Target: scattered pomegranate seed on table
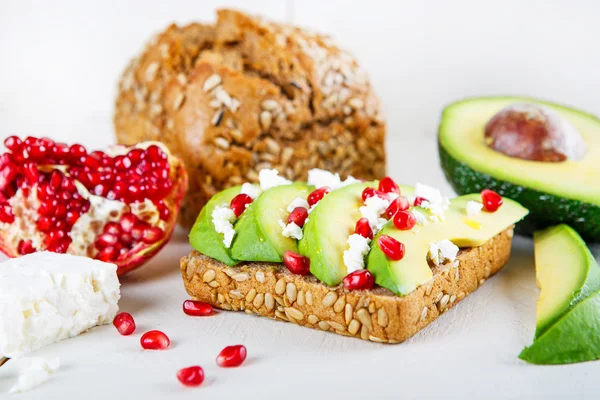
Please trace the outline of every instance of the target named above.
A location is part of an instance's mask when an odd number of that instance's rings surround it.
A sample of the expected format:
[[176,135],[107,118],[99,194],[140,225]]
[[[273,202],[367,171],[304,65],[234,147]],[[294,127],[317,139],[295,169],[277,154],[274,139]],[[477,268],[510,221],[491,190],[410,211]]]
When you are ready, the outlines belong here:
[[489,189],[484,189],[481,193],[482,202],[486,211],[490,212],[494,212],[498,210],[503,203],[502,197],[496,192]]
[[411,207],[407,198],[403,196],[400,196],[392,201],[384,213],[387,218],[388,219],[392,218],[398,211],[402,211],[407,210]]
[[237,367],[241,365],[244,361],[246,359],[247,353],[245,346],[241,345],[234,345],[232,346],[227,346],[221,351],[217,357],[216,362],[218,366],[226,368],[231,367]]
[[400,190],[398,185],[396,183],[391,177],[387,176],[381,180],[378,187],[379,191],[386,193],[393,193],[400,194]]
[[167,349],[170,345],[170,340],[168,336],[162,332],[158,330],[152,330],[143,334],[140,340],[141,345],[143,349],[150,350],[162,350]]
[[248,205],[252,203],[253,199],[247,194],[240,193],[232,199],[231,204],[230,202],[230,207],[233,211],[236,217],[238,217],[244,212]]
[[289,271],[295,274],[302,275],[307,275],[310,271],[310,260],[306,257],[297,253],[287,250],[283,256],[283,262]]
[[303,227],[309,214],[307,209],[303,207],[297,207],[293,209],[293,210],[289,215],[288,219],[288,223],[294,223],[300,227]]
[[414,200],[414,206],[421,206],[422,203],[428,200],[422,197],[416,197]]
[[126,336],[131,335],[136,329],[136,325],[134,320],[131,314],[123,312],[116,315],[113,321],[113,325],[114,325],[121,335]]
[[199,366],[193,366],[185,368],[178,371],[177,375],[177,379],[184,385],[190,387],[195,387],[199,386],[203,383],[205,375],[204,374],[204,370]]
[[362,218],[357,221],[355,228],[355,233],[360,235],[368,239],[373,239],[374,236],[373,231],[367,218]]
[[332,190],[328,187],[324,187],[317,189],[309,194],[307,198],[307,201],[310,207],[314,206],[317,203],[327,194]]
[[185,314],[192,316],[208,316],[213,315],[213,307],[209,304],[204,302],[192,300],[186,300],[183,304],[183,310]]
[[364,269],[362,270],[354,271],[346,276],[343,280],[343,285],[345,289],[350,290],[364,290],[371,289],[374,285],[374,277],[368,270]]
[[393,218],[393,222],[396,228],[402,230],[410,230],[414,227],[416,223],[416,219],[412,213],[408,211],[398,211]]
[[378,244],[383,253],[392,260],[397,261],[401,260],[404,256],[405,252],[405,245],[392,237],[388,235],[382,234],[378,239]]

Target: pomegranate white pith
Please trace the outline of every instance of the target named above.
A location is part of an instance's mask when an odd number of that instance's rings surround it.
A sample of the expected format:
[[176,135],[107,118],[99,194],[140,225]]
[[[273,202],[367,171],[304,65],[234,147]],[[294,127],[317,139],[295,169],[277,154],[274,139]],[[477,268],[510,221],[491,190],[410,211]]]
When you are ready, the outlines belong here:
[[140,265],[155,254],[169,239],[173,231],[179,207],[187,186],[187,178],[181,162],[170,154],[163,144],[152,142],[142,143],[133,147],[116,146],[106,152],[96,151],[88,154],[85,148],[77,144],[70,146],[54,142],[50,139],[29,137],[23,141],[15,137],[9,137],[5,142],[8,152],[0,156],[0,250],[12,257],[42,250],[86,256],[117,264],[120,275]]

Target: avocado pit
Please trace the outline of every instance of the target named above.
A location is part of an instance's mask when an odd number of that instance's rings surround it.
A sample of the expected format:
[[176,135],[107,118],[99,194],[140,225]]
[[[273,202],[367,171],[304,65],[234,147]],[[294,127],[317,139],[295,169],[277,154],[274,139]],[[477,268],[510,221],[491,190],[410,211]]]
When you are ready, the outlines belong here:
[[582,159],[586,151],[585,144],[580,134],[574,126],[554,111],[548,108],[533,104],[525,103],[515,103],[504,108],[494,115],[485,127],[485,142],[492,149],[508,156],[531,161],[550,162],[578,161]]

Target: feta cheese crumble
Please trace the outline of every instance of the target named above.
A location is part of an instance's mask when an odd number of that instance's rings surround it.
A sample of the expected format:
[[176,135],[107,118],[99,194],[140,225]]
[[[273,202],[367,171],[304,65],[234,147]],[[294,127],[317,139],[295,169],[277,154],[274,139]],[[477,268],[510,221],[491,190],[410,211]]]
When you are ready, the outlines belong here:
[[448,210],[451,201],[446,197],[442,196],[440,190],[420,183],[416,183],[414,191],[414,197],[420,197],[427,200],[421,203],[421,207],[428,210],[434,218],[429,218],[435,222],[439,222],[444,215],[446,210]]
[[474,201],[471,200],[467,202],[465,207],[467,215],[471,217],[475,216],[481,213],[483,206],[482,202]]
[[442,264],[446,261],[454,262],[456,259],[459,249],[456,245],[449,240],[445,239],[434,243],[430,243],[429,248],[429,252],[428,254],[430,258],[435,265],[439,265]]
[[390,200],[382,198],[378,196],[373,196],[365,200],[365,205],[360,207],[359,210],[362,217],[368,220],[372,230],[374,234],[377,234],[379,231],[387,221],[386,219],[380,217],[383,212],[388,208],[391,202]]
[[271,188],[283,185],[287,185],[292,183],[291,181],[283,177],[281,177],[276,169],[261,169],[259,172],[259,180],[260,186],[263,191]]
[[278,220],[278,224],[282,227],[282,234],[284,237],[293,238],[297,240],[301,240],[303,237],[303,233],[302,228],[293,222],[286,224],[282,219]]
[[346,180],[342,181],[338,173],[332,173],[326,170],[315,168],[308,171],[308,183],[313,186],[317,189],[324,187],[328,187],[332,190],[352,184],[361,182],[350,175]]
[[252,198],[254,200],[260,195],[262,191],[261,188],[253,184],[249,183],[242,184],[242,185],[240,193],[245,194]]
[[286,210],[290,213],[296,208],[300,207],[305,208],[308,210],[310,207],[306,199],[299,197],[297,197],[289,204]]
[[120,285],[116,273],[117,269],[116,265],[84,257],[47,252],[37,252],[0,263],[0,356],[14,358],[58,341],[76,336],[96,326],[111,323],[118,310],[118,301],[120,297]]
[[232,209],[225,204],[223,205],[215,207],[212,213],[212,222],[215,228],[216,232],[220,233],[224,235],[223,242],[226,248],[230,248],[234,237],[236,233],[233,227],[233,223],[237,219]]
[[57,371],[60,366],[60,359],[57,357],[51,359],[47,359],[35,357],[36,358],[23,358],[19,360],[19,370],[20,374],[16,383],[9,391],[9,393],[16,393],[28,391],[40,385],[49,380],[51,375]]
[[351,234],[348,239],[349,248],[343,252],[343,258],[344,264],[347,268],[347,272],[350,273],[364,268],[364,260],[370,249],[369,245],[371,240],[358,234]]
[[411,212],[415,218],[415,219],[417,223],[418,224],[422,226],[426,225],[427,221],[425,215],[416,209],[413,209]]

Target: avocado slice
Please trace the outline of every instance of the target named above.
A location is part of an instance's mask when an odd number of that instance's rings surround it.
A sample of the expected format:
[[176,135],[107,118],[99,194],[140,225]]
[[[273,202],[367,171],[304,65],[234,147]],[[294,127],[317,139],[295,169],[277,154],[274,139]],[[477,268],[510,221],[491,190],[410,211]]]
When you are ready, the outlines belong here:
[[[478,192],[488,187],[503,196],[515,200],[530,210],[530,214],[517,228],[519,232],[530,234],[537,230],[562,223],[567,223],[580,233],[585,240],[599,242],[600,238],[600,169],[597,161],[600,157],[600,119],[582,111],[556,104],[528,98],[507,97],[471,98],[445,107],[439,128],[438,142],[441,165],[449,182],[459,194]],[[507,106],[516,103],[527,103],[540,105],[552,109],[569,122],[579,131],[586,146],[586,153],[579,161],[549,162],[530,161],[507,156],[488,147],[484,140],[484,129],[487,122],[498,112]]]
[[[459,247],[475,247],[480,246],[496,235],[519,221],[527,215],[528,211],[518,203],[506,198],[503,205],[495,213],[482,212],[476,215],[468,217],[465,210],[468,201],[480,201],[482,197],[478,194],[471,194],[451,199],[449,208],[445,213],[445,219],[437,223],[429,221],[424,225],[418,225],[408,231],[398,230],[391,221],[387,223],[377,237],[372,241],[371,248],[368,258],[367,269],[373,273],[377,284],[386,288],[399,295],[407,295],[411,293],[419,286],[430,280],[433,275],[427,260],[429,245],[445,239],[449,240]],[[393,261],[384,254],[377,244],[377,238],[383,234],[389,235],[405,245],[405,255],[400,261]],[[424,215],[429,216],[428,211],[420,210]]]
[[535,259],[537,283],[541,290],[537,306],[536,339],[540,336],[553,324],[577,304],[594,292],[600,289],[600,272],[595,259],[580,236],[569,226],[562,224],[534,233]]
[[201,211],[190,233],[190,243],[194,249],[205,255],[218,260],[230,266],[232,266],[238,263],[231,255],[230,251],[223,243],[223,235],[217,232],[212,221],[212,213],[216,206],[225,205],[229,205],[232,199],[239,194],[241,190],[241,186],[235,186],[218,193],[211,198]]
[[306,183],[298,182],[292,184],[273,187],[263,192],[243,213],[235,226],[237,234],[231,249],[232,256],[235,260],[246,261],[281,262],[283,254],[287,250],[298,252],[297,241],[282,235],[282,229],[278,221],[282,220],[287,223],[289,213],[286,208],[297,197],[306,198],[314,188]]
[[536,332],[533,345],[524,349],[518,357],[524,360],[536,364],[565,364],[600,359],[600,284],[600,270],[596,261],[582,239],[573,229],[566,225],[559,225],[534,234],[536,273],[537,280],[541,290],[537,308]]

